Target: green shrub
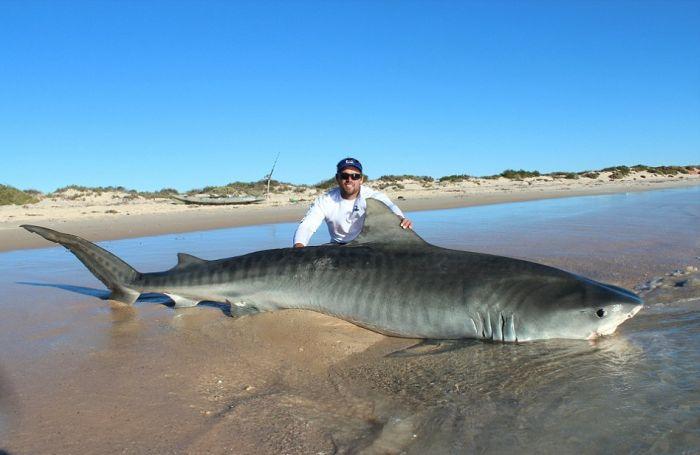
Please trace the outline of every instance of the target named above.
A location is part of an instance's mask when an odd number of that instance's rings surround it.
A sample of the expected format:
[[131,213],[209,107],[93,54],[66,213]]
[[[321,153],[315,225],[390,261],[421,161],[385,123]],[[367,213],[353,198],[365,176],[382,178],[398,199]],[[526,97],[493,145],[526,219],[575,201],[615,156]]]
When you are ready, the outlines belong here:
[[630,168],[626,166],[615,166],[613,167],[608,167],[601,170],[601,172],[611,172],[619,174],[623,176],[629,175],[630,173]]
[[500,174],[500,176],[508,179],[512,179],[519,180],[530,177],[538,177],[541,175],[539,171],[528,171],[521,169],[519,170],[507,169]]
[[630,168],[626,166],[616,166],[612,167],[608,167],[601,170],[601,172],[611,172],[609,179],[611,180],[620,179],[628,176],[631,172]]
[[653,168],[653,172],[659,174],[664,175],[668,175],[672,176],[680,173],[683,174],[688,174],[689,171],[683,166],[660,166]]
[[[263,179],[253,182],[239,182],[241,181],[232,182],[222,186],[209,186],[202,188],[189,190],[186,194],[190,195],[204,193],[223,195],[246,195],[261,196],[267,192],[267,179]],[[272,179],[270,182],[270,192],[277,192],[283,191],[291,186],[291,184]]]
[[137,193],[137,195],[147,199],[164,198],[168,198],[174,194],[179,194],[178,190],[171,188],[163,188],[155,192],[142,191]]
[[335,177],[332,178],[328,179],[317,183],[313,185],[314,188],[323,190],[331,188],[338,185],[337,184]]
[[137,192],[134,190],[129,190],[122,186],[93,187],[89,187],[78,185],[73,184],[58,189],[53,192],[55,194],[59,194],[65,192],[69,190],[73,190],[83,192],[92,192],[99,193],[111,191],[120,192]]
[[24,191],[18,189],[11,186],[5,185],[0,184],[0,205],[17,205],[30,204],[38,202],[38,200],[35,196]]
[[629,172],[626,173],[621,171],[614,171],[610,174],[609,179],[612,180],[621,179],[629,175]]
[[553,178],[574,179],[578,179],[579,175],[573,172],[556,171],[558,172],[553,172],[548,175],[552,177]]
[[466,181],[472,179],[472,176],[465,174],[453,174],[455,175],[450,175],[441,177],[437,180],[440,182],[459,182]]
[[405,175],[384,175],[380,176],[377,180],[382,181],[387,181],[392,182],[406,180],[413,180],[421,182],[430,182],[434,181],[434,177],[426,176],[409,175],[403,174]]

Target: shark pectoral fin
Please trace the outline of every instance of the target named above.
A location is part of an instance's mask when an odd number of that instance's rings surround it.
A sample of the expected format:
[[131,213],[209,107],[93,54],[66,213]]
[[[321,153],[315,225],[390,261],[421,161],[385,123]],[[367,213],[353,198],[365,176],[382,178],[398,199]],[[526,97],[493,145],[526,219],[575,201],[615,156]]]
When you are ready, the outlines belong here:
[[232,302],[228,300],[227,301],[230,305],[230,313],[232,317],[240,317],[259,313],[262,311],[256,307],[256,306],[243,301],[238,301]]
[[192,307],[196,306],[199,302],[199,300],[195,300],[185,297],[173,294],[169,294],[165,294],[175,303],[174,308],[183,308]]
[[119,287],[112,290],[112,292],[108,298],[110,300],[116,301],[124,303],[131,305],[139,298],[140,292],[130,289],[123,287]]

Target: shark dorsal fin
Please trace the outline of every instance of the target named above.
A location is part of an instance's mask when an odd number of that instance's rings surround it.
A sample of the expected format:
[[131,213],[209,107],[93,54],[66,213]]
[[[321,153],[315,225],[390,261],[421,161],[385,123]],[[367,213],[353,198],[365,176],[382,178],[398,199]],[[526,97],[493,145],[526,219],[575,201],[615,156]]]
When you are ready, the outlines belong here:
[[189,254],[183,253],[177,253],[178,262],[175,268],[182,268],[187,267],[191,265],[200,264],[206,262],[206,260],[197,257]]
[[400,225],[400,217],[391,211],[387,205],[377,199],[367,198],[365,203],[367,204],[363,228],[360,234],[349,245],[358,245],[370,243],[395,244],[427,245],[427,243],[411,229],[403,229]]

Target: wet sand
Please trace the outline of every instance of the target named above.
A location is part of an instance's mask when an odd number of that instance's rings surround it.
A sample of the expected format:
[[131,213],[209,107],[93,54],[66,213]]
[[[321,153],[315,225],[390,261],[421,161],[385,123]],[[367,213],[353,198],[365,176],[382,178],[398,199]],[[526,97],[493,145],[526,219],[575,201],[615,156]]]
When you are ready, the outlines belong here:
[[[375,431],[373,402],[338,391],[328,377],[330,366],[381,341],[385,337],[328,316],[302,311],[287,311],[234,319],[227,317],[227,309],[207,305],[175,312],[161,298],[141,299],[134,308],[97,299],[106,295],[99,285],[78,266],[53,269],[49,281],[36,279],[41,274],[19,273],[11,283],[4,282],[0,326],[0,382],[4,398],[0,403],[4,424],[0,431],[0,449],[20,453],[334,453],[336,445],[350,446]],[[347,427],[345,436],[328,433],[329,424],[334,428]]]
[[[375,343],[380,336],[328,317],[300,312],[288,312],[232,321],[215,308],[198,308],[175,315],[171,309],[158,305],[140,305],[135,309],[114,306],[96,311],[94,300],[61,302],[72,308],[76,324],[64,325],[51,318],[33,317],[28,330],[35,333],[32,342],[49,344],[41,357],[22,349],[9,359],[3,354],[3,363],[11,369],[5,379],[16,392],[5,449],[19,453],[333,453],[334,442],[325,431],[329,417],[336,420],[336,426],[350,424],[348,443],[372,429],[372,402],[344,402],[341,396],[329,403],[320,402],[318,397],[335,394],[327,380],[328,366]],[[52,328],[36,331],[42,323]]]
[[[101,284],[71,255],[58,248],[0,254],[2,318],[0,322],[0,450],[16,453],[401,453],[503,451],[516,447],[530,452],[553,453],[563,450],[584,453],[633,450],[678,453],[698,445],[696,395],[682,395],[676,387],[697,391],[697,379],[677,378],[675,369],[638,373],[663,387],[649,391],[628,379],[626,365],[639,361],[650,348],[639,339],[651,338],[655,351],[668,355],[664,341],[683,340],[676,325],[668,328],[673,337],[657,330],[670,322],[640,315],[593,348],[586,342],[513,345],[479,343],[444,352],[431,345],[410,348],[419,341],[388,338],[330,317],[306,311],[286,311],[236,319],[226,317],[226,307],[204,306],[174,311],[161,296],[142,298],[133,308],[99,299],[108,295]],[[639,206],[636,213],[660,215],[650,226],[640,226],[637,218],[613,205],[584,225],[578,219],[551,222],[550,232],[524,218],[527,203],[516,213],[511,205],[503,209],[515,215],[509,225],[471,220],[480,230],[453,224],[461,218],[438,220],[432,231],[441,244],[529,258],[632,288],[658,275],[666,277],[666,293],[684,289],[674,281],[698,279],[695,271],[675,278],[665,275],[677,267],[697,265],[697,233],[687,221],[697,219],[697,212]],[[153,240],[145,239],[142,245],[134,241],[116,242],[109,247],[143,270],[161,270],[170,267],[175,254],[148,256]],[[698,353],[692,350],[678,353],[693,363]],[[426,212],[421,224],[427,228],[432,216]],[[606,198],[589,204],[593,206],[611,204]],[[700,297],[697,287],[684,299]],[[271,247],[253,241],[249,248]],[[550,214],[561,210],[555,205],[546,209]],[[653,415],[653,424],[641,418]]]

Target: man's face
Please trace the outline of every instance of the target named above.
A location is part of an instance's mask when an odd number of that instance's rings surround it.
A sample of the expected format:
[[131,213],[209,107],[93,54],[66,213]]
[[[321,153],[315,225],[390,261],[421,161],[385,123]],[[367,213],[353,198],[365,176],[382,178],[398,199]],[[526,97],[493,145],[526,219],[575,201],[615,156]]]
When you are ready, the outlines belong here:
[[[341,191],[344,197],[355,196],[359,193],[363,178],[359,169],[350,166],[343,169],[336,175],[336,180]],[[360,178],[353,180],[352,175],[360,175]]]

